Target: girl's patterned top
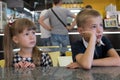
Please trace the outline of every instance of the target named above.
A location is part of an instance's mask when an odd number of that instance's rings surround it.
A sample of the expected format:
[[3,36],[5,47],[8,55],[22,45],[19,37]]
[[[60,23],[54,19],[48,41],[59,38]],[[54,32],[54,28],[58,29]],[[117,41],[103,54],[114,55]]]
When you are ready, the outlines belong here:
[[[40,66],[43,67],[52,66],[52,62],[50,56],[46,53],[41,53],[41,57]],[[13,64],[17,63],[21,61],[27,61],[32,63],[33,61],[31,57],[27,58],[22,57],[17,53],[16,52],[13,58]]]

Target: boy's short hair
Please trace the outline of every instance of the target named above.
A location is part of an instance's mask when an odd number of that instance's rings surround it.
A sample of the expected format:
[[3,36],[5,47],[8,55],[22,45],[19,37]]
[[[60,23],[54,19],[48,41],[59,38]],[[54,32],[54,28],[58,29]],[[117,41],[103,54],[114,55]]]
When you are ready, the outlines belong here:
[[53,2],[55,5],[62,1],[63,0],[53,0]]
[[92,9],[92,6],[90,5],[86,5],[85,8],[89,8]]
[[97,11],[93,9],[85,9],[83,10],[77,14],[76,21],[77,27],[81,27],[85,24],[87,19],[93,17],[97,17],[102,15]]

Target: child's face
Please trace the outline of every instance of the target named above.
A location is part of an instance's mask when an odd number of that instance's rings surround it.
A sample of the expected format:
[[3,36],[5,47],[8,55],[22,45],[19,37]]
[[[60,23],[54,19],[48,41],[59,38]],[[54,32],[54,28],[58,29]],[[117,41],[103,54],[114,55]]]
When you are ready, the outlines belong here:
[[21,47],[28,48],[33,48],[36,44],[36,39],[35,30],[29,30],[26,28],[23,32],[13,37],[13,41]]
[[90,32],[95,33],[97,40],[98,43],[101,39],[103,35],[103,25],[102,18],[100,17],[92,17],[88,19],[87,20],[82,29],[83,33],[85,31],[92,31]]

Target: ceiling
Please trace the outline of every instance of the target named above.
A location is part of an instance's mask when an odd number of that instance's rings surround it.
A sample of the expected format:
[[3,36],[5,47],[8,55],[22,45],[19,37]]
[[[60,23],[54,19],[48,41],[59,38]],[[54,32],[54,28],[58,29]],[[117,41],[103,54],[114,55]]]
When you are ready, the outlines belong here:
[[[25,7],[32,11],[35,10],[40,10],[45,8],[45,1],[49,1],[47,0],[2,0],[7,3],[7,7],[10,8],[24,8]],[[48,0],[51,1],[53,0]]]
[[[31,11],[35,11],[42,10],[46,8],[46,5],[50,5],[48,6],[52,5],[52,0],[2,0],[4,1],[8,4],[8,8],[19,8],[23,9],[24,7],[30,10]],[[82,0],[63,0],[63,2],[67,2],[65,1],[69,2],[73,2],[71,3],[78,2],[82,2]]]
[[31,8],[31,10],[40,10],[44,9],[46,4],[49,3],[53,4],[52,3],[52,0],[22,0],[26,3],[24,4],[28,4]]

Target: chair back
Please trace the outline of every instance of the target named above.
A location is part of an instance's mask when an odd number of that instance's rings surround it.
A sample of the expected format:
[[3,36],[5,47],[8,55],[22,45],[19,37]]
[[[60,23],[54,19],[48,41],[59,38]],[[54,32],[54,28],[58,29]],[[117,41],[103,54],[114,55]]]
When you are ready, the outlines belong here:
[[5,60],[0,60],[0,67],[2,67],[2,69],[5,65]]
[[58,58],[60,55],[60,51],[55,51],[57,52],[48,52],[48,53],[50,56],[54,67],[57,66],[58,66]]
[[72,61],[73,63],[72,56],[59,56],[58,58],[59,66],[64,67],[71,63]]
[[65,54],[67,56],[72,56],[72,52],[70,51],[66,51]]

